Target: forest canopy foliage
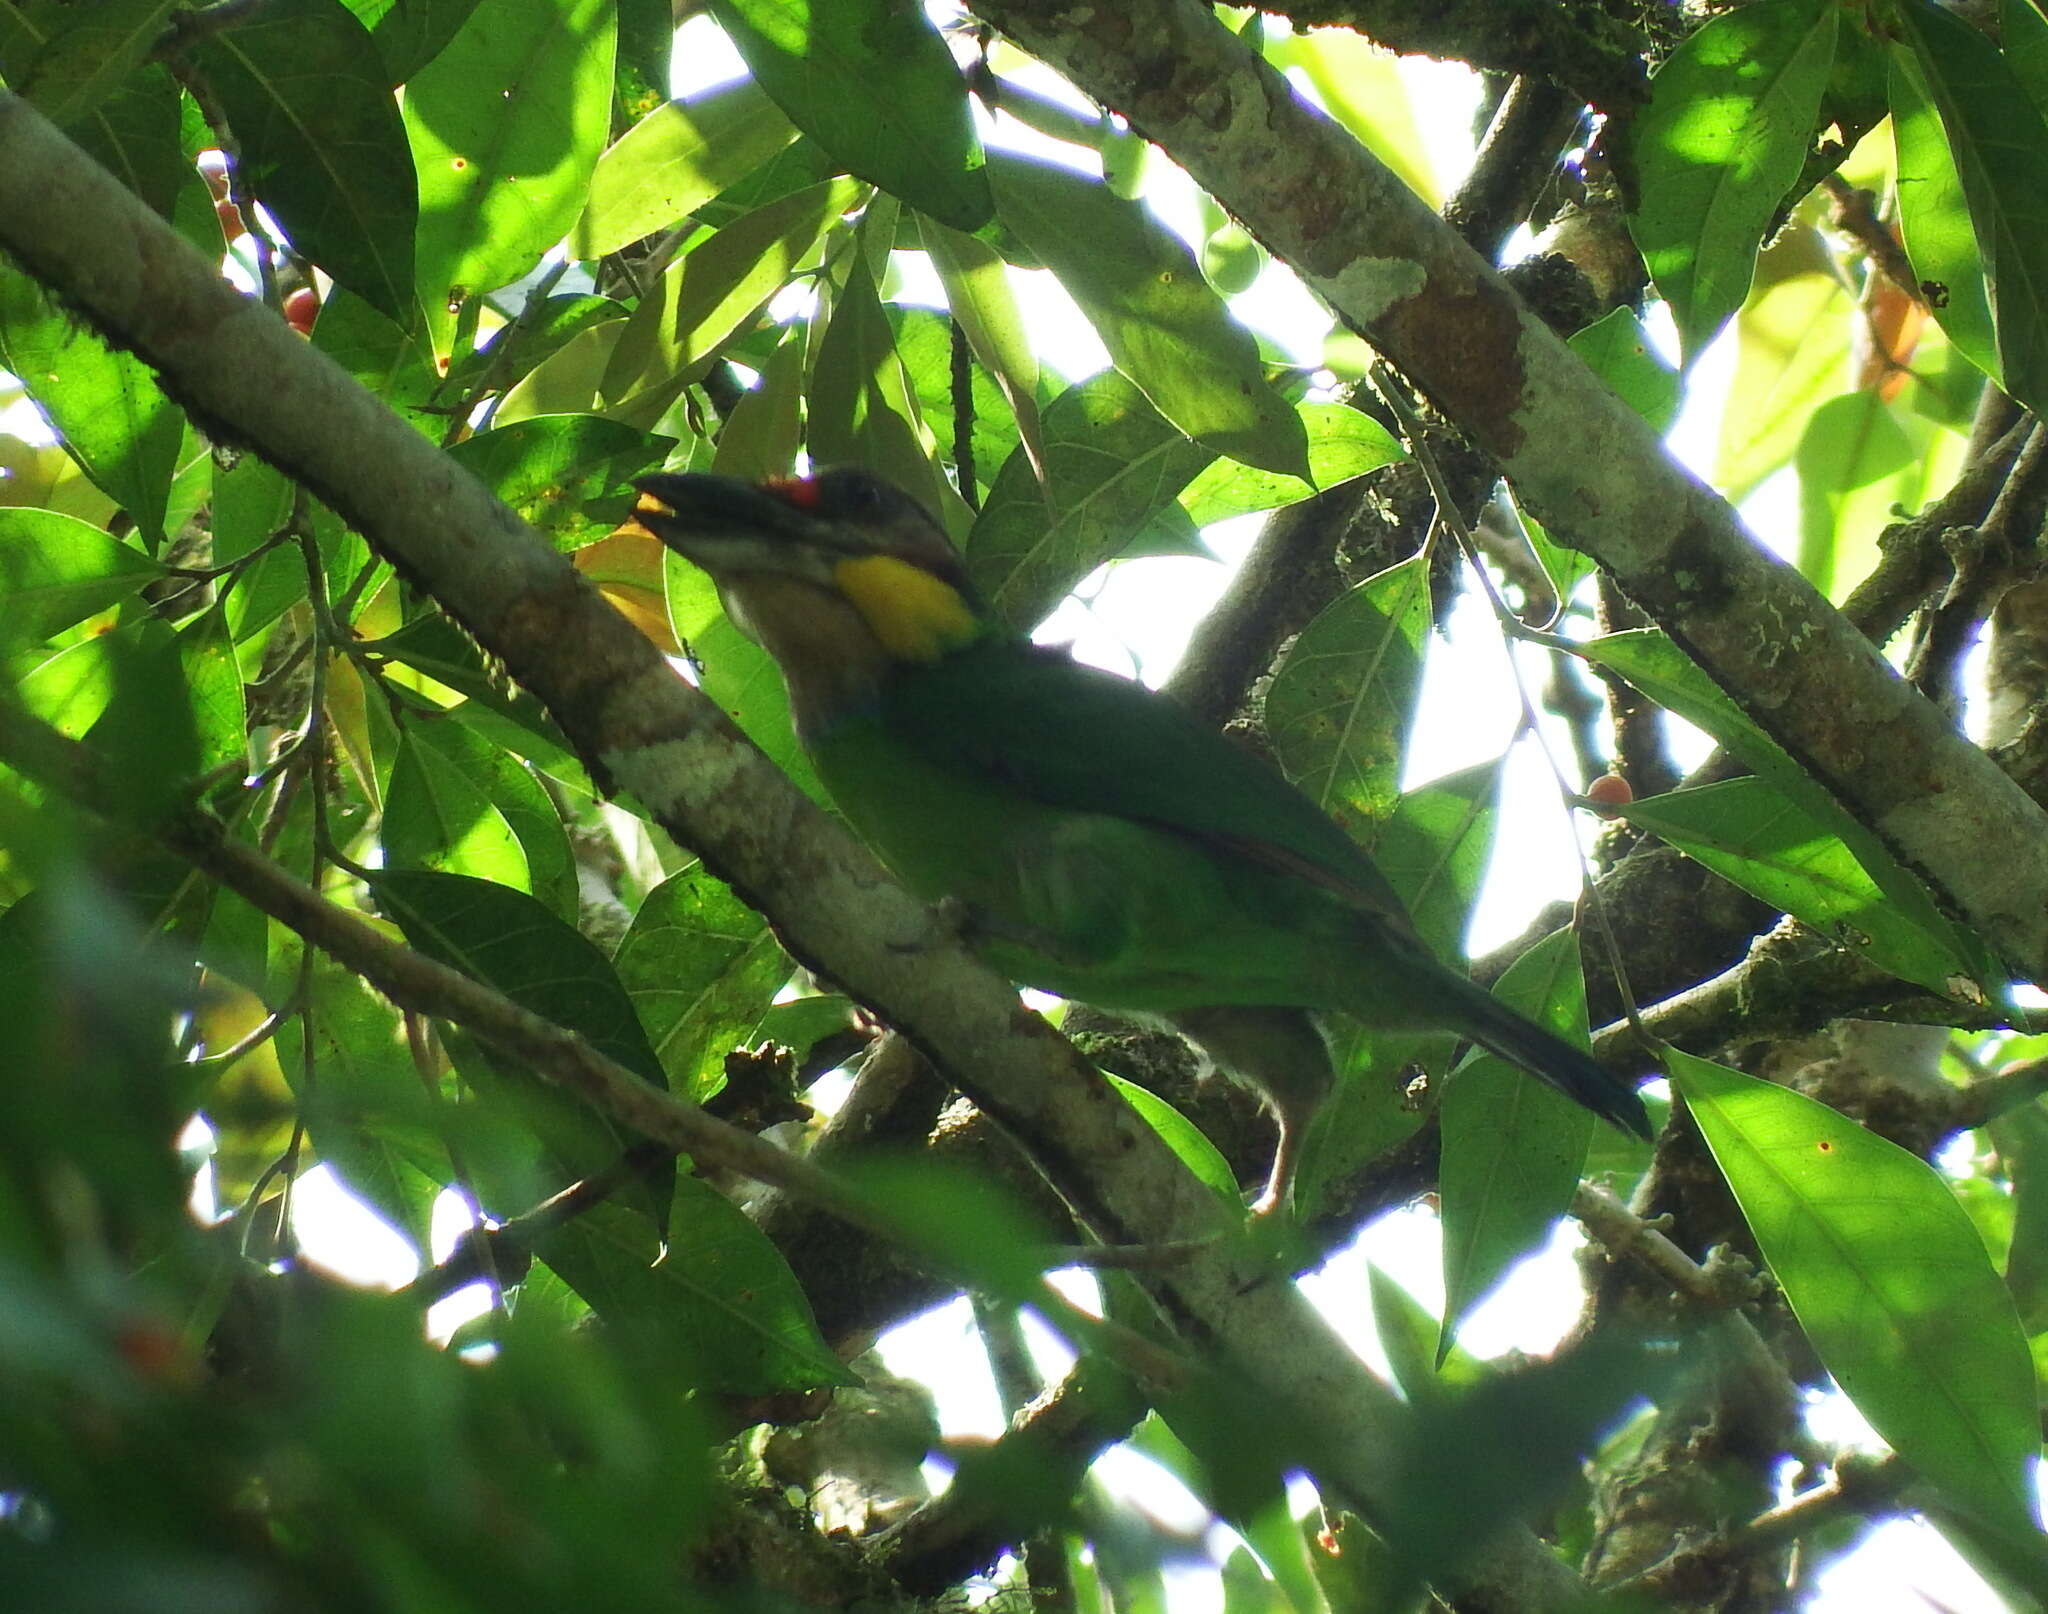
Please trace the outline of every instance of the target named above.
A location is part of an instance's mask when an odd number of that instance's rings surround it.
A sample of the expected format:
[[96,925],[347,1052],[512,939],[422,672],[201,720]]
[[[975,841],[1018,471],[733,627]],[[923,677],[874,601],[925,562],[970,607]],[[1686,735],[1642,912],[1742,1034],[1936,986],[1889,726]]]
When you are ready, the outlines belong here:
[[[1084,1611],[1182,1606],[1198,1563],[1231,1609],[1804,1607],[1888,1519],[1954,1548],[1947,1592],[2037,1609],[2048,1575],[2037,1502],[2048,1325],[2048,1058],[2029,1011],[2048,972],[2048,599],[2039,564],[2048,472],[2048,20],[2032,1],[1430,7],[869,0],[0,0],[0,1585],[39,1610],[906,1607],[949,1591]],[[1449,1035],[1336,1032],[1343,1084],[1310,1135],[1297,1220],[1242,1228],[1271,1132],[1172,1038],[1069,1006],[1054,1038],[972,957],[972,926],[915,905],[822,810],[775,671],[697,572],[625,523],[640,475],[706,469],[758,480],[844,463],[875,470],[935,512],[992,612],[1023,633],[1170,558],[1211,563],[1219,523],[1264,523],[1165,687],[1266,753],[1367,848],[1447,961],[1530,804],[1498,758],[1417,782],[1425,680],[1476,679],[1535,736],[1588,829],[1585,891],[1471,968],[1506,1000],[1652,1088],[1658,1142],[1638,1145]],[[889,1328],[963,1291],[1012,1425],[997,1441],[958,1442],[867,1347]],[[1442,1308],[1348,1264],[1383,1374],[1291,1282],[1395,1209],[1428,1202],[1443,1232]],[[1479,1359],[1458,1328],[1565,1221],[1583,1229],[1581,1324],[1546,1355]],[[348,1284],[301,1247],[315,1168],[381,1216],[420,1262],[396,1293]],[[1468,171],[1444,174],[1405,51],[1468,65],[1481,89]],[[1104,1483],[1106,1450],[1142,1452],[1233,1535],[1179,1535]],[[1049,280],[1108,360],[1070,378]],[[1806,1416],[1847,1399],[1881,1447]],[[486,1296],[451,1336],[427,1312],[456,1292]],[[1047,1271],[1102,1264],[1086,1305]]]

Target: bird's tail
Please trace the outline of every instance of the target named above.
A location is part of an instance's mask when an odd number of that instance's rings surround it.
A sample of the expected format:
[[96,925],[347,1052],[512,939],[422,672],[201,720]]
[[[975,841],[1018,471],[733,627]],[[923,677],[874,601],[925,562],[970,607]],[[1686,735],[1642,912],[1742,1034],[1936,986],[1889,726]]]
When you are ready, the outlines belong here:
[[1461,1013],[1455,1028],[1493,1054],[1521,1068],[1616,1127],[1648,1141],[1654,1136],[1648,1113],[1633,1086],[1598,1065],[1585,1050],[1572,1046],[1501,1002],[1474,982],[1459,980]]

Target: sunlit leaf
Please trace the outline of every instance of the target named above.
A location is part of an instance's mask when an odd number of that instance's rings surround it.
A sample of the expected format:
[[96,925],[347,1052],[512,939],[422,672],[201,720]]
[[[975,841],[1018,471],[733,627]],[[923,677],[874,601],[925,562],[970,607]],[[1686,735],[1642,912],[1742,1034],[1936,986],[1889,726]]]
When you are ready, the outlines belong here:
[[1001,217],[1060,279],[1100,335],[1114,362],[1181,431],[1210,449],[1267,470],[1306,477],[1306,436],[1298,417],[1267,381],[1254,340],[1205,281],[1187,246],[1143,209],[1116,197],[1107,187],[1064,168],[999,153],[989,164]]
[[1824,1365],[1875,1429],[1929,1481],[1994,1525],[2033,1530],[2031,1467],[2041,1445],[2039,1399],[2032,1364],[2012,1303],[1955,1196],[1926,1162],[1805,1096],[1674,1050],[1671,1071],[1785,1296]]
[[973,232],[987,222],[991,209],[983,154],[968,113],[965,85],[945,44],[919,9],[878,0],[850,0],[813,4],[811,0],[712,0],[711,12],[734,41],[761,86],[794,122],[854,174],[956,229]]
[[1649,106],[1635,118],[1633,149],[1638,195],[1629,224],[1659,291],[1673,311],[1688,363],[1746,298],[1763,235],[1800,174],[1833,63],[1837,9],[1796,0],[1766,0],[1713,18],[1686,38],[1653,75]]
[[795,137],[795,129],[754,82],[744,79],[687,100],[666,102],[630,129],[601,156],[592,175],[588,200],[569,243],[576,256],[595,259],[676,223],[765,162]]

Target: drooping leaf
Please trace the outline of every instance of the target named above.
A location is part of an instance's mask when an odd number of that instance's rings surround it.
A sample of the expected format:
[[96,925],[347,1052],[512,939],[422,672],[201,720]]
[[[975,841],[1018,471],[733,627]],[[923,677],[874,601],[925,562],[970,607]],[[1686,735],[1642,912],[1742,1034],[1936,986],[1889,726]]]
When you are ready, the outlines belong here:
[[450,456],[471,471],[530,524],[550,534],[558,550],[569,551],[603,538],[622,520],[630,477],[659,465],[676,439],[641,432],[619,422],[589,415],[567,414],[529,417],[473,436],[450,448]]
[[1800,174],[1833,64],[1837,9],[1800,0],[1766,0],[1717,16],[1691,34],[1652,76],[1650,102],[1635,121],[1632,147],[1638,196],[1629,224],[1658,290],[1672,309],[1688,364],[1746,298],[1764,234]]
[[1234,1174],[1216,1146],[1186,1117],[1160,1096],[1111,1072],[1103,1072],[1112,1086],[1162,1139],[1180,1161],[1199,1179],[1236,1208],[1239,1204],[1239,1190]]
[[1923,0],[1911,0],[1897,10],[1929,97],[1940,115],[1975,230],[1996,333],[1999,368],[2004,390],[2033,409],[2048,407],[2048,124],[1999,51],[1975,27]]
[[[1840,839],[1897,909],[1929,934],[1947,939],[1959,956],[1979,957],[1966,938],[1936,907],[1920,882],[1899,864],[1878,838],[1847,814],[1797,763],[1659,630],[1631,630],[1589,641],[1583,648],[1587,658],[1614,671],[1660,705],[1698,726],[1779,790],[1826,831]],[[1983,987],[1998,977],[1998,971],[1984,958],[1969,977]],[[1968,980],[1955,986],[1969,996]]]
[[1235,460],[1216,459],[1183,492],[1181,503],[1197,526],[1291,504],[1407,457],[1402,445],[1385,426],[1353,407],[1311,402],[1299,408],[1307,439],[1311,481],[1251,467]]
[[1568,344],[1606,384],[1661,435],[1668,430],[1676,416],[1684,391],[1679,376],[1652,349],[1640,321],[1629,308],[1620,306],[1593,324],[1571,334]]
[[711,13],[730,36],[761,86],[793,122],[853,174],[956,229],[972,233],[987,222],[992,211],[984,158],[968,112],[965,85],[948,49],[917,6],[881,0],[712,0]]
[[1982,1243],[1948,1186],[1925,1162],[1810,1098],[1674,1050],[1671,1071],[1786,1298],[1824,1365],[1875,1429],[1931,1483],[1994,1526],[2034,1530],[2030,1470],[2040,1449],[2039,1394],[2024,1334]]
[[727,338],[813,256],[828,226],[858,201],[863,187],[847,179],[813,185],[760,207],[694,245],[666,269],[628,321],[602,374],[601,392],[614,417],[644,397],[658,401],[657,414],[678,391],[689,368]]
[[564,0],[552,6],[483,6],[406,86],[403,117],[419,187],[417,297],[442,351],[458,311],[469,298],[496,290],[525,274],[567,234],[580,209],[596,163],[609,137],[615,37],[614,8],[602,0]]
[[403,730],[385,796],[382,842],[389,867],[426,869],[491,881],[522,891],[531,887],[527,859],[508,822],[479,787],[432,743]]
[[120,94],[161,38],[176,0],[100,0],[96,5],[43,14],[53,24],[21,72],[9,72],[9,86],[62,128],[91,120],[95,110]]
[[1901,235],[1919,291],[1954,347],[1996,383],[2002,373],[1982,253],[1958,165],[1920,63],[1908,52],[1890,52],[1890,95]]
[[183,428],[183,416],[164,394],[147,367],[130,354],[112,349],[59,308],[24,273],[0,266],[0,366],[16,376],[84,473],[130,515],[153,547],[163,541],[165,516]]
[[209,85],[220,98],[241,149],[241,175],[299,252],[403,328],[414,325],[413,261],[418,205],[414,166],[377,49],[364,25],[338,0],[276,0],[231,27],[210,33],[198,51]]
[[615,1206],[598,1206],[548,1235],[538,1253],[577,1288],[598,1315],[685,1384],[733,1394],[764,1394],[851,1383],[852,1377],[820,1338],[808,1301],[779,1252],[730,1200],[706,1183],[679,1178],[666,1234]]
[[1796,918],[1838,944],[1863,953],[1874,965],[1939,995],[1949,996],[1970,971],[1942,934],[1931,932],[1887,897],[1844,844],[1766,780],[1747,777],[1646,799],[1621,810],[1629,821],[1653,833],[1738,886]]
[[1862,570],[1839,565],[1837,547],[1868,529],[1858,516],[1873,515],[1879,522],[1895,502],[1896,483],[1916,478],[1923,457],[1877,389],[1864,389],[1828,400],[1810,415],[1795,456],[1800,482],[1800,570],[1821,592],[1838,601],[1861,576]]
[[578,258],[597,258],[673,225],[760,166],[794,138],[796,130],[754,82],[743,79],[687,100],[667,102],[636,124],[601,156],[591,177],[588,200],[571,236],[570,248]]
[[1140,207],[1116,196],[1105,186],[1061,167],[998,153],[989,164],[1002,219],[1058,277],[1093,325],[1116,365],[1177,428],[1206,447],[1266,470],[1308,478],[1307,440],[1299,417],[1269,383],[1254,339],[1205,281],[1186,244]]
[[1044,472],[1047,452],[1038,411],[1039,362],[1028,338],[1024,317],[1012,291],[1001,255],[983,242],[931,219],[921,220],[921,238],[946,291],[948,308],[976,357],[1002,389],[1034,468]]

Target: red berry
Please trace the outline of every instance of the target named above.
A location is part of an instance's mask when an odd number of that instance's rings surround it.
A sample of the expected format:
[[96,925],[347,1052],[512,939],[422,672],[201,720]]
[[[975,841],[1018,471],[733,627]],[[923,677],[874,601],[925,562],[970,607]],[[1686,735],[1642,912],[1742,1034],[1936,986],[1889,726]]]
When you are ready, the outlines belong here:
[[1627,780],[1619,775],[1608,773],[1594,778],[1587,787],[1583,798],[1601,818],[1611,819],[1621,816],[1618,810],[1633,803],[1633,791]]

